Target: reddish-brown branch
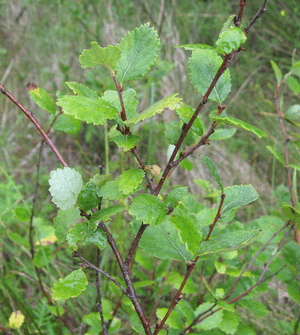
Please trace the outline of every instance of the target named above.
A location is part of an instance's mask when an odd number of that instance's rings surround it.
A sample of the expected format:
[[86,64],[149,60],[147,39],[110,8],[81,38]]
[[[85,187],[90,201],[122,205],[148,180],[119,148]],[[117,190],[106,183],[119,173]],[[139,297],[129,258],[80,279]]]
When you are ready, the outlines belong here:
[[0,91],[10,99],[30,120],[35,126],[44,138],[52,150],[60,161],[64,167],[68,167],[67,163],[65,161],[54,144],[53,143],[47,134],[43,129],[38,122],[31,113],[31,112],[26,109],[23,105],[16,100],[12,94],[8,91],[0,84]]
[[263,4],[260,8],[256,14],[253,18],[249,25],[244,31],[246,35],[248,34],[250,30],[253,25],[262,15],[266,10],[266,6],[269,0],[265,0]]
[[240,0],[239,8],[238,10],[238,14],[236,16],[234,21],[236,26],[239,27],[240,27],[242,18],[243,11],[245,6],[246,0]]
[[205,241],[209,241],[208,240],[215,226],[221,215],[221,211],[226,195],[224,194],[221,195],[221,200],[218,211],[215,218],[213,223],[210,228],[210,230],[207,236]]

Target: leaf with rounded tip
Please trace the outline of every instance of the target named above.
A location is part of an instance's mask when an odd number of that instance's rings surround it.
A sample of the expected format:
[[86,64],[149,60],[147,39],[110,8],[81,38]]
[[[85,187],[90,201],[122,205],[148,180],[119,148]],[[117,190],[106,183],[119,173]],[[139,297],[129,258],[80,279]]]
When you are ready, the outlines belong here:
[[[223,62],[222,58],[219,56],[215,50],[194,50],[192,55],[189,59],[189,76],[192,83],[196,89],[198,91],[204,96],[211,85],[220,67]],[[209,99],[220,103],[226,99],[231,90],[231,82],[229,69],[227,69],[220,77],[211,92],[208,98]]]
[[54,124],[53,128],[57,131],[62,131],[69,134],[77,134],[79,131],[81,126],[81,122],[70,115],[63,114],[59,116]]
[[221,189],[222,194],[223,192],[223,188],[220,176],[215,165],[210,158],[204,155],[201,155],[201,158],[206,166],[210,171],[212,175],[220,187]]
[[277,85],[279,85],[282,79],[282,74],[280,69],[277,64],[273,61],[271,60],[270,62],[276,77],[277,83]]
[[136,141],[141,139],[139,136],[131,134],[127,135],[124,135],[116,129],[117,125],[113,126],[108,134],[109,140],[114,142],[119,148],[122,148],[124,152],[125,152],[131,149],[135,146]]
[[235,134],[237,129],[235,128],[219,128],[214,130],[216,131],[208,138],[211,140],[223,140],[231,137]]
[[82,292],[86,290],[86,287],[88,283],[86,276],[83,270],[79,269],[72,272],[67,276],[64,278],[60,278],[59,281],[55,282],[51,290],[52,292],[52,298],[55,300],[59,300],[73,298],[79,296]]
[[233,27],[235,28],[230,28],[220,34],[219,38],[216,43],[217,47],[217,52],[221,54],[230,54],[233,50],[237,50],[246,40],[247,38],[244,32],[241,28],[237,27]]
[[80,174],[73,169],[68,167],[51,171],[50,176],[49,183],[51,187],[48,189],[53,197],[52,201],[57,205],[60,209],[65,210],[72,208],[75,204],[77,200],[77,197],[82,188],[83,184],[82,178]]
[[81,191],[78,196],[78,201],[80,209],[84,211],[85,212],[94,208],[97,207],[100,202],[100,198],[98,194],[100,190],[99,189],[93,182],[90,182],[85,185]]
[[83,68],[94,67],[98,65],[104,65],[111,71],[115,71],[117,64],[121,57],[121,52],[119,47],[110,45],[110,46],[103,48],[99,46],[97,42],[91,42],[92,48],[87,50],[86,48],[83,52],[79,57],[79,61]]
[[125,37],[122,39],[120,44],[121,56],[116,68],[117,72],[117,79],[120,84],[124,83],[128,81],[137,79],[147,74],[156,61],[158,55],[160,43],[156,30],[149,27],[149,23],[147,23],[132,31],[127,33]]
[[29,91],[31,98],[37,105],[46,111],[52,114],[55,114],[56,108],[55,103],[51,96],[42,88],[40,87],[38,87],[34,89]]

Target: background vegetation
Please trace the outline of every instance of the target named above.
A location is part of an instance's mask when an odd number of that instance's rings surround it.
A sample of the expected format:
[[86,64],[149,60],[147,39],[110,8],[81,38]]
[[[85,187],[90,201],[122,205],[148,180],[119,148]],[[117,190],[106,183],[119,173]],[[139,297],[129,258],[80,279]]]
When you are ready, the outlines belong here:
[[[139,110],[174,92],[178,92],[185,102],[196,108],[200,96],[189,82],[186,69],[188,60],[186,52],[173,46],[191,43],[214,44],[224,21],[237,10],[237,1],[220,0],[206,1],[147,0],[135,1],[86,1],[74,0],[40,1],[36,0],[10,1],[0,0],[0,82],[33,113],[46,130],[51,120],[30,99],[26,85],[30,82],[42,87],[55,97],[67,93],[68,89],[64,82],[69,80],[83,83],[100,93],[109,87],[106,71],[82,70],[78,61],[78,55],[85,49],[90,48],[90,42],[97,41],[102,46],[118,43],[126,31],[148,21],[159,30],[162,45],[158,63],[145,79],[139,83]],[[263,19],[256,23],[245,45],[247,51],[232,64],[232,91],[227,101],[227,112],[262,129],[269,135],[268,139],[259,140],[254,137],[249,142],[249,135],[239,130],[234,137],[214,147],[214,151],[206,147],[204,153],[217,156],[222,165],[218,167],[225,186],[237,183],[252,183],[259,193],[261,201],[247,207],[247,212],[241,213],[248,222],[262,214],[267,214],[288,196],[285,169],[276,162],[265,146],[269,145],[284,155],[284,143],[273,102],[274,88],[276,81],[270,62],[274,60],[284,72],[291,67],[292,57],[300,60],[300,3],[296,0],[284,1],[270,1]],[[1,159],[0,174],[0,277],[10,274],[10,281],[0,281],[0,323],[6,323],[14,306],[26,311],[32,320],[36,318],[39,327],[44,329],[51,320],[45,302],[38,302],[38,285],[28,250],[22,246],[28,235],[28,227],[15,209],[20,204],[30,212],[34,193],[40,137],[32,125],[6,97],[0,96],[1,119],[0,130]],[[104,130],[83,124],[78,134],[70,135],[57,131],[51,136],[70,165],[83,173],[87,180],[98,172],[105,149],[110,151],[110,161],[104,166],[111,171],[120,170],[128,160],[112,143],[109,148],[105,148]],[[257,321],[251,312],[244,314],[245,322],[256,327],[258,334],[291,334],[289,326],[299,313],[299,307],[286,295],[284,285],[277,280],[272,283],[268,297],[262,300],[269,313]],[[56,214],[56,208],[50,201],[47,181],[51,170],[58,167],[58,161],[49,148],[45,147],[42,156],[40,188],[36,212],[38,217],[50,222]],[[152,135],[153,141],[149,148],[149,139],[142,144],[141,152],[150,164],[166,163],[167,145],[162,135],[164,118],[159,116],[159,126],[140,129]],[[51,267],[44,270],[50,286],[57,276],[62,276],[75,268],[68,250],[64,249]],[[93,291],[91,286],[81,298],[69,305],[74,319],[69,321],[75,323],[94,308]],[[244,20],[247,24],[261,4],[261,0],[253,0],[248,2],[244,14]],[[207,171],[201,168],[197,152],[191,161],[194,165],[193,179],[207,178]],[[299,95],[284,87],[285,99],[288,107],[299,102]],[[177,175],[176,184],[186,183],[196,191],[203,192],[203,188],[195,189],[195,184],[190,184],[183,169]],[[8,229],[23,235],[24,241],[19,244],[13,243],[7,234]],[[213,106],[208,102],[203,111],[202,116],[205,123]],[[290,153],[291,163],[299,162],[300,151],[296,149]],[[126,249],[129,237],[125,235],[118,243]],[[101,267],[108,260],[110,251],[106,249],[103,255]],[[138,260],[144,267],[148,257],[144,255]],[[24,333],[30,334],[30,323],[24,328]],[[112,261],[108,266],[116,270],[116,264]],[[146,275],[141,270],[137,270],[141,278]],[[122,229],[121,223],[114,229]]]

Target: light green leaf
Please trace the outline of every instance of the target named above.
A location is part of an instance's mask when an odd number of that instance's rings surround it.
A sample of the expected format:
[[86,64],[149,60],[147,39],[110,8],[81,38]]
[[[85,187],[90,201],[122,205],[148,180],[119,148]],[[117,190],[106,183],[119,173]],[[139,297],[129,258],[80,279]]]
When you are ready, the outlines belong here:
[[191,51],[198,50],[211,50],[216,51],[214,50],[216,49],[211,46],[203,44],[185,44],[187,45],[181,45],[176,47],[179,48],[184,48],[186,50],[193,50]]
[[[219,310],[219,311],[213,314],[209,317],[205,319],[201,322],[196,325],[195,328],[198,329],[209,330],[219,326],[220,322],[221,323],[223,315],[223,310]],[[197,316],[202,313],[206,311],[212,307],[213,305],[213,303],[206,302],[206,303],[200,305],[195,311],[195,313]]]
[[[300,76],[300,61],[297,61],[297,62],[293,64],[291,69],[291,73],[295,75]],[[294,52],[293,55],[294,57]]]
[[118,186],[117,185],[115,180],[111,180],[113,181],[108,181],[105,185],[101,187],[100,191],[98,194],[99,196],[104,198],[105,199],[114,200],[118,200],[127,196],[123,194],[124,193],[120,191]]
[[289,265],[295,266],[299,265],[300,259],[300,246],[294,241],[290,241],[284,246],[282,251],[283,253],[284,260],[287,261]]
[[204,209],[200,211],[196,214],[199,224],[199,228],[202,227],[209,225],[210,225],[213,223],[217,213],[218,209],[214,208],[204,208]]
[[53,223],[54,221],[55,234],[59,241],[63,242],[67,241],[66,240],[67,233],[71,225],[75,225],[77,222],[77,220],[81,218],[79,208],[77,207],[75,208],[71,208],[65,211],[61,210],[58,211],[57,215],[58,216],[54,218]]
[[74,271],[64,278],[60,278],[59,281],[55,282],[52,288],[52,298],[55,300],[67,299],[79,296],[82,292],[86,290],[86,287],[88,283],[87,279],[83,270],[79,269]]
[[201,242],[201,247],[199,255],[204,255],[216,253],[221,253],[227,251],[235,250],[243,247],[247,245],[252,242],[259,237],[263,233],[259,230],[249,231],[242,230],[232,232],[220,235],[214,239],[206,241]]
[[243,129],[253,133],[259,137],[259,138],[263,137],[267,137],[267,134],[263,131],[260,129],[241,120],[231,117],[226,116],[210,115],[210,118],[215,121],[220,122],[224,122],[231,125],[238,127],[243,128]]
[[50,173],[50,177],[49,182],[50,186],[49,190],[53,198],[52,200],[60,209],[65,210],[72,208],[76,204],[77,197],[82,188],[83,184],[82,178],[80,174],[73,169],[67,167],[64,168],[55,170]]
[[287,286],[287,292],[292,299],[299,305],[300,305],[300,286],[298,281],[292,281],[294,282],[290,282]]
[[294,207],[288,204],[284,203],[283,204],[282,208],[281,206],[282,211],[288,218],[294,222],[299,224],[300,222],[300,211]]
[[286,78],[286,82],[291,90],[296,94],[300,93],[300,84],[298,80],[294,77],[290,75]]
[[222,307],[223,310],[227,310],[231,312],[234,312],[235,310],[234,306],[233,304],[229,304],[225,301],[219,300],[217,303],[217,307]]
[[[182,126],[181,122],[177,121],[173,121],[166,123],[166,126],[165,135],[170,144],[176,145],[177,144],[179,139],[182,132]],[[189,146],[196,142],[196,141],[199,137],[194,131],[190,130],[187,134],[182,144],[183,146],[187,145]]]
[[[184,123],[188,123],[192,117],[195,111],[189,106],[183,103],[182,102],[182,107],[176,109],[176,112],[181,119]],[[199,115],[195,120],[191,128],[198,136],[199,137],[203,135],[203,129]]]
[[111,181],[112,174],[104,175],[97,174],[92,178],[88,181],[94,183],[100,190],[107,182]]
[[230,28],[234,28],[235,27],[234,20],[236,16],[235,14],[231,15],[223,25],[219,35],[219,38],[221,34],[222,36],[222,33],[230,29]]
[[294,104],[296,105],[292,105],[285,113],[285,118],[288,118],[290,120],[296,120],[300,118],[300,105],[298,104]]
[[[212,50],[195,50],[189,60],[189,76],[192,83],[197,90],[204,96],[209,88],[223,61],[221,57],[217,55],[216,51]],[[228,68],[222,75],[217,82],[210,94],[208,99],[219,102],[220,103],[225,100],[230,92],[231,88],[231,84],[230,73]]]
[[244,32],[241,28],[237,27],[233,27],[235,28],[230,28],[220,34],[219,38],[216,43],[217,47],[217,52],[221,54],[230,54],[233,50],[237,50],[246,40],[247,38]]
[[222,330],[224,333],[229,334],[235,334],[236,332],[237,327],[239,323],[239,316],[237,313],[224,310],[223,313],[223,317],[221,322],[218,326],[218,328]]
[[81,126],[81,122],[70,115],[63,114],[59,116],[54,124],[53,128],[57,131],[62,131],[69,134],[77,134],[79,131]]
[[13,211],[15,214],[18,220],[25,221],[29,221],[31,215],[27,208],[21,206],[17,206],[19,207],[16,207]]
[[195,320],[196,316],[193,309],[190,304],[190,303],[183,299],[181,299],[178,304],[177,303],[176,310],[177,310],[182,314],[183,314],[186,320],[186,323],[189,324]]
[[182,242],[185,244],[188,251],[195,255],[200,247],[201,237],[197,229],[197,219],[195,215],[190,213],[188,209],[182,204],[178,205],[173,212],[175,216],[171,216],[171,221],[177,229]]
[[[136,91],[131,88],[121,93],[123,94],[122,95],[124,106],[126,113],[126,119],[130,119],[136,116],[136,112],[138,103],[138,101],[134,99],[136,95]],[[106,101],[111,105],[115,107],[120,113],[122,109],[120,101],[119,96],[117,91],[116,91],[109,90],[104,92],[102,99]],[[123,122],[118,114],[116,118],[119,124],[122,124]]]
[[54,115],[56,111],[56,106],[54,101],[50,95],[42,88],[40,87],[38,87],[34,89],[29,91],[31,98],[37,105],[46,111]]
[[274,155],[277,160],[281,162],[284,167],[285,165],[285,159],[281,156],[279,152],[274,149],[270,146],[266,146],[267,149]]
[[224,129],[219,128],[214,130],[216,131],[208,138],[211,140],[223,140],[232,137],[236,132],[237,128],[222,128]]
[[121,41],[120,45],[121,53],[121,58],[117,65],[117,79],[120,84],[124,83],[128,81],[137,79],[147,74],[156,61],[158,55],[160,43],[157,33],[154,29],[149,27],[149,22],[135,29],[131,32],[128,32],[125,37]]
[[133,118],[125,121],[125,124],[129,125],[138,123],[138,122],[142,121],[147,118],[149,118],[156,114],[158,114],[169,109],[172,110],[176,110],[176,109],[181,107],[182,106],[180,102],[181,98],[177,97],[178,93],[175,93],[157,102]]
[[34,258],[33,263],[35,267],[40,268],[44,267],[45,266],[51,262],[55,255],[53,254],[50,248],[50,246],[38,246],[38,247],[34,256]]
[[92,48],[87,50],[86,48],[83,52],[79,57],[79,61],[83,68],[94,67],[98,65],[104,65],[111,71],[115,71],[117,64],[121,57],[121,51],[119,47],[111,45],[105,48],[100,47],[97,42],[91,42]]
[[273,61],[271,60],[270,62],[276,77],[277,83],[277,85],[279,85],[282,79],[282,74],[280,69],[277,64]]
[[156,225],[164,221],[168,210],[167,204],[164,203],[154,196],[149,194],[140,194],[134,198],[129,210],[129,214],[135,216],[139,220],[143,221],[145,225],[146,224],[150,224]]
[[248,204],[256,200],[259,196],[257,192],[253,187],[252,185],[236,185],[232,187],[227,187],[223,190],[226,195],[223,205],[222,209],[222,213],[224,213],[232,209],[240,207]]
[[185,160],[181,161],[179,165],[185,169],[185,170],[190,171],[193,169],[193,164],[187,159],[183,159]]
[[7,233],[8,238],[15,243],[24,247],[27,249],[31,248],[30,247],[29,243],[28,238],[25,238],[18,234],[8,230]]
[[82,84],[75,82],[66,82],[66,83],[71,90],[72,90],[74,94],[81,96],[97,99],[99,98],[98,94],[94,91],[92,90],[88,87]]
[[108,134],[109,140],[115,142],[115,143],[118,147],[123,149],[124,153],[125,152],[131,149],[135,146],[136,141],[137,141],[141,139],[139,136],[131,134],[127,135],[124,135],[116,129],[117,125],[116,125],[114,126],[113,126]]
[[260,302],[253,299],[243,299],[239,301],[239,305],[249,311],[253,312],[258,318],[262,318],[264,315],[268,315],[269,313],[265,306]]
[[84,96],[64,96],[58,100],[57,104],[62,107],[63,112],[69,115],[73,115],[77,119],[98,125],[100,124],[103,125],[107,119],[111,119],[115,118],[118,113],[117,109],[106,101],[100,98],[97,99]]
[[90,223],[98,225],[97,224],[102,221],[110,221],[111,219],[110,215],[111,216],[123,211],[124,211],[125,207],[126,206],[122,205],[118,204],[120,205],[112,206],[108,207],[100,210],[93,214],[90,220]]
[[[193,255],[187,251],[185,245],[181,241],[177,231],[173,224],[169,220],[168,216],[164,221],[156,226],[148,226],[145,231],[140,241],[139,246],[143,249],[149,254],[159,258],[168,260],[172,259],[180,261],[186,262],[193,259]],[[142,222],[134,222],[132,226],[135,234],[137,234]]]
[[223,192],[223,188],[220,176],[215,165],[209,157],[202,155],[200,156],[206,166],[210,171],[212,175],[220,187],[221,189],[222,194]]
[[120,175],[117,177],[115,181],[117,186],[118,186],[120,191],[124,194],[131,194],[139,185],[142,181],[145,174],[145,172],[141,169],[131,169],[126,171],[125,171]]
[[[172,328],[182,330],[183,328],[183,322],[177,312],[173,310],[166,322],[166,326],[167,325]],[[168,311],[168,308],[158,308],[156,311],[157,318],[161,320],[162,320]]]
[[97,207],[100,201],[100,196],[99,198],[98,194],[100,190],[94,183],[90,182],[85,185],[81,191],[78,196],[78,203],[80,208],[85,212],[94,208]]
[[179,203],[184,196],[188,193],[188,188],[185,186],[180,186],[176,187],[167,194],[164,201],[167,204],[171,204],[172,208],[174,208],[179,205]]

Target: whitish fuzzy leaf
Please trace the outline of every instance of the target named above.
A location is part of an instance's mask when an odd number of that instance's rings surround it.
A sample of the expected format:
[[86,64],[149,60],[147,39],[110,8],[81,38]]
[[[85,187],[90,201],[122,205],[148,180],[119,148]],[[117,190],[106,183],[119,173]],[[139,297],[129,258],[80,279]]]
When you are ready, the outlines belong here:
[[[183,328],[183,322],[180,317],[178,313],[176,311],[172,311],[165,324],[174,329],[178,329],[182,330]],[[168,308],[158,308],[156,311],[157,318],[161,320],[162,320],[168,311]]]
[[[186,262],[193,259],[193,255],[187,251],[185,245],[181,241],[177,231],[173,224],[169,220],[168,216],[162,223],[155,226],[148,226],[143,235],[140,241],[139,246],[143,249],[149,254],[159,258],[168,260],[172,259],[180,261]],[[135,235],[140,228],[141,222],[133,222],[133,228]]]
[[209,157],[202,155],[201,154],[201,158],[206,166],[210,171],[212,175],[220,187],[221,189],[222,194],[223,192],[223,188],[219,174],[215,165]]
[[187,44],[185,45],[181,45],[176,47],[179,48],[184,48],[186,50],[193,50],[191,51],[198,50],[213,50],[213,51],[216,49],[211,46],[203,44]]
[[274,156],[277,160],[281,162],[284,167],[285,165],[285,159],[281,156],[279,152],[274,149],[270,146],[266,146],[266,147]]
[[55,114],[56,108],[56,106],[54,101],[52,98],[43,88],[38,87],[34,89],[29,91],[31,98],[37,105],[48,112],[52,113],[50,114]]
[[299,209],[297,209],[290,205],[285,203],[283,203],[283,206],[281,208],[282,212],[291,220],[294,222],[299,224],[300,222],[300,213]]
[[104,65],[111,71],[115,71],[117,63],[118,63],[121,57],[121,51],[119,47],[115,46],[110,46],[103,48],[99,46],[97,42],[91,42],[92,48],[87,50],[87,49],[83,50],[83,53],[80,55],[79,60],[83,68],[94,67],[98,65]]
[[169,192],[165,198],[164,202],[167,204],[171,204],[172,208],[174,208],[179,205],[179,201],[188,193],[188,188],[185,186],[184,186],[175,187],[175,188]]
[[267,135],[265,132],[260,129],[241,120],[231,117],[226,116],[210,115],[210,118],[215,121],[220,122],[224,122],[231,125],[238,127],[253,133],[254,134],[260,138],[263,137],[267,137]]
[[216,253],[220,253],[237,249],[246,246],[252,242],[259,237],[263,233],[259,230],[251,231],[240,230],[238,231],[232,232],[220,235],[216,238],[211,240],[201,242],[201,247],[199,255],[204,255]]
[[139,114],[135,117],[129,120],[125,121],[125,124],[132,125],[130,124],[135,124],[147,118],[149,118],[156,114],[158,114],[162,112],[170,109],[171,110],[176,110],[176,109],[181,107],[182,106],[180,102],[181,98],[176,96],[178,95],[177,93],[169,96],[157,102]]
[[[138,103],[138,101],[134,99],[136,95],[136,91],[131,88],[121,93],[123,94],[122,95],[124,106],[126,113],[126,119],[130,119],[136,116],[136,112]],[[109,90],[104,92],[102,99],[108,102],[113,106],[120,112],[122,110],[119,96],[117,91]],[[121,124],[122,121],[119,115],[115,119]]]
[[137,220],[140,220],[144,222],[144,224],[150,224],[156,225],[160,223],[165,219],[168,209],[167,205],[154,196],[149,194],[141,194],[134,198],[129,210],[129,213],[137,218]]
[[211,140],[223,140],[231,137],[235,134],[237,129],[235,128],[231,128],[225,129],[217,128],[214,133],[208,138]]
[[122,205],[118,204],[120,205],[112,206],[108,207],[100,210],[93,214],[90,220],[91,223],[96,225],[102,221],[110,221],[111,219],[110,215],[111,216],[123,211],[124,211],[125,207],[126,206]]
[[76,82],[66,82],[66,83],[71,90],[77,95],[91,98],[98,99],[99,97],[97,93],[86,86],[82,84],[80,84]]
[[[219,327],[217,326],[221,323],[223,315],[223,310],[219,310],[219,311],[213,314],[209,317],[205,319],[200,323],[195,326],[196,329],[207,330],[214,329],[212,328]],[[195,310],[195,314],[198,315],[206,311],[212,307],[213,305],[213,303],[211,303],[207,302],[207,303],[202,304]]]
[[[212,50],[195,50],[189,60],[189,76],[192,83],[199,92],[203,95],[205,95],[220,67],[223,61],[221,57],[217,55],[216,51]],[[210,94],[208,98],[211,100],[216,101],[220,103],[225,100],[230,92],[231,88],[231,84],[230,73],[228,68],[222,75],[217,82]]]
[[145,174],[145,172],[141,169],[131,169],[126,171],[125,171],[120,175],[116,178],[115,182],[121,192],[126,195],[132,193],[139,185],[142,181]]
[[91,183],[87,183],[81,191],[78,196],[78,200],[79,206],[83,211],[87,211],[97,207],[100,201],[100,196],[99,198],[98,194],[100,190],[99,189],[94,183],[90,182]]
[[62,131],[69,134],[77,134],[79,131],[81,126],[81,122],[72,116],[64,114],[61,114],[57,119],[53,127],[56,131]]
[[257,192],[253,187],[252,185],[236,185],[232,187],[227,187],[223,190],[226,196],[223,205],[222,209],[222,213],[224,213],[232,209],[240,207],[248,204],[256,200],[259,196]]
[[123,149],[124,153],[125,152],[133,148],[134,147],[137,140],[140,140],[140,137],[136,135],[131,134],[127,135],[124,135],[116,129],[117,125],[113,126],[108,134],[109,140],[115,142],[115,143],[118,147]]
[[217,47],[217,52],[221,54],[230,54],[232,51],[237,49],[245,42],[247,38],[244,32],[241,28],[237,27],[233,27],[235,28],[230,28],[220,34],[219,38],[216,43]]
[[98,125],[100,124],[103,125],[107,119],[113,119],[118,113],[117,109],[106,101],[100,98],[97,99],[84,96],[64,96],[58,100],[57,104],[62,107],[63,111],[69,115],[73,115],[77,119]]
[[69,168],[68,166],[63,169],[58,169],[51,172],[49,182],[50,186],[49,190],[53,198],[52,200],[60,209],[65,210],[72,208],[76,204],[77,197],[82,188],[83,184],[82,178],[80,174],[73,169]]
[[55,282],[52,288],[52,298],[55,300],[67,299],[79,296],[82,292],[86,290],[86,287],[88,283],[86,276],[82,269],[79,269],[74,271],[64,278],[60,278],[59,281]]
[[104,249],[107,240],[104,231],[98,229],[94,230],[89,228],[89,226],[87,222],[80,222],[70,229],[67,235],[68,244],[74,249],[79,249],[77,248],[81,245],[85,245],[90,243],[94,243],[95,244],[102,250]]
[[77,222],[77,220],[81,218],[79,209],[77,206],[76,208],[72,208],[65,211],[61,210],[58,211],[57,217],[54,218],[53,223],[54,221],[55,234],[58,239],[62,242],[66,241],[66,239],[67,233],[71,225],[75,225]]
[[182,242],[185,244],[188,251],[195,255],[197,251],[198,251],[200,247],[201,237],[197,229],[197,219],[195,215],[190,213],[188,209],[183,204],[179,204],[173,212],[175,216],[172,216],[171,221],[177,229]]
[[155,63],[158,55],[160,43],[157,33],[154,29],[149,27],[149,23],[142,25],[138,28],[135,28],[132,32],[128,32],[125,37],[121,41],[120,45],[121,53],[121,58],[117,65],[117,79],[120,84],[124,83],[128,81],[137,79],[145,75]]
[[271,60],[270,62],[276,77],[277,83],[277,85],[279,85],[282,79],[282,75],[281,71],[278,66],[275,62]]

